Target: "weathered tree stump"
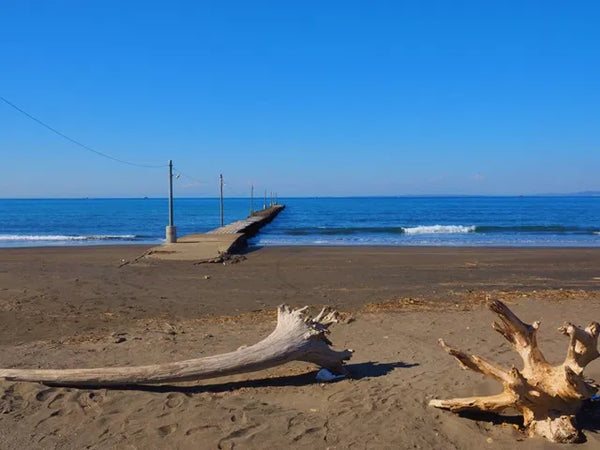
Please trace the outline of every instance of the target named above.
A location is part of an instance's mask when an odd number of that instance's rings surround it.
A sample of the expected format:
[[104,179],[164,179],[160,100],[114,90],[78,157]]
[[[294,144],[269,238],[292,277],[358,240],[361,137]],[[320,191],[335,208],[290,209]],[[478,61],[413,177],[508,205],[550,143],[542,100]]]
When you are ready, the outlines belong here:
[[291,310],[286,304],[278,308],[277,326],[269,336],[255,344],[229,353],[206,357],[162,364],[130,367],[67,369],[0,369],[0,378],[13,381],[26,381],[68,386],[114,386],[191,381],[261,370],[293,361],[306,361],[338,373],[343,371],[343,362],[352,356],[351,350],[334,351],[326,335],[331,324],[337,322],[337,313],[324,308],[315,318],[306,317],[306,308]]
[[598,386],[583,376],[584,367],[599,356],[597,345],[600,326],[596,321],[584,329],[568,323],[558,329],[570,339],[565,362],[555,367],[547,362],[538,346],[536,335],[539,325],[537,321],[530,325],[522,322],[505,304],[496,300],[490,304],[490,309],[498,315],[501,322],[493,322],[492,327],[506,338],[516,352],[521,356],[524,366],[522,370],[513,367],[508,371],[498,367],[475,355],[470,355],[447,345],[440,339],[440,344],[448,353],[456,358],[463,369],[470,369],[495,379],[503,384],[503,392],[497,395],[446,400],[431,400],[429,405],[455,412],[470,411],[500,412],[507,408],[514,408],[523,414],[525,428],[529,435],[538,434],[553,442],[562,443],[579,442],[584,438],[576,423],[576,415],[585,401],[597,392]]

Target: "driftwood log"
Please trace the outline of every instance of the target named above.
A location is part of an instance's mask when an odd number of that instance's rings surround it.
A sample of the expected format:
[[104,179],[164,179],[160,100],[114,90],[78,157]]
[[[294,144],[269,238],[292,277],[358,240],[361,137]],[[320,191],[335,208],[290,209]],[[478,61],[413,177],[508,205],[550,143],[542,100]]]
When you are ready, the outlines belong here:
[[266,338],[255,344],[229,353],[170,363],[129,367],[70,369],[0,369],[0,378],[13,381],[25,381],[67,386],[114,386],[191,381],[249,372],[265,369],[292,361],[306,361],[338,373],[343,372],[343,362],[351,358],[351,350],[334,351],[326,335],[331,324],[337,322],[337,313],[324,308],[315,318],[307,317],[306,308],[292,310],[286,304],[278,307],[277,324],[274,331]]
[[490,304],[490,309],[500,317],[500,323],[494,322],[492,327],[502,335],[522,358],[524,366],[522,370],[512,367],[508,372],[475,355],[470,355],[447,345],[440,339],[440,344],[446,352],[455,357],[463,369],[470,369],[495,379],[503,384],[503,392],[497,395],[446,400],[431,400],[429,405],[457,412],[470,411],[500,412],[510,407],[521,412],[524,418],[524,426],[529,435],[540,435],[553,442],[562,443],[580,442],[584,437],[577,426],[576,415],[583,403],[597,392],[598,386],[583,376],[584,367],[599,356],[597,345],[600,326],[596,321],[584,329],[569,323],[559,328],[560,332],[568,337],[569,341],[566,359],[561,365],[553,366],[547,362],[538,346],[536,335],[539,325],[537,321],[530,325],[522,322],[506,305],[499,301],[495,301]]

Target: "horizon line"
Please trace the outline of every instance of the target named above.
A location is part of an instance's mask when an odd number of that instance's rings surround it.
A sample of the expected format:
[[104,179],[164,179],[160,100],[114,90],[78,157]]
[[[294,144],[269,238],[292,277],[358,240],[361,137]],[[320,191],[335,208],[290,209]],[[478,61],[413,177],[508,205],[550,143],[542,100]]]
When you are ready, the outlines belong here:
[[[304,195],[277,196],[278,199],[313,199],[317,198],[328,199],[371,198],[464,198],[485,197],[496,198],[545,197],[600,197],[600,191],[579,191],[581,192],[563,193],[514,194],[409,194],[387,195]],[[74,197],[70,196],[42,197],[0,197],[0,200],[90,200],[103,199],[108,200],[112,199],[117,200],[145,200],[168,199],[168,195],[163,196],[88,196]],[[181,199],[219,199],[219,196],[174,196],[174,200]],[[224,196],[224,199],[250,199],[250,196]],[[264,198],[259,196],[253,199],[260,200]]]

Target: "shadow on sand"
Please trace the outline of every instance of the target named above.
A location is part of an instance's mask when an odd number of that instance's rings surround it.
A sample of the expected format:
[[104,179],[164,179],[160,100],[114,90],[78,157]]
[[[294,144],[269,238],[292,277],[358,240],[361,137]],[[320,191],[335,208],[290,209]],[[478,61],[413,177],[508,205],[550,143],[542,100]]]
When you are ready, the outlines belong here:
[[392,363],[365,362],[365,363],[350,364],[346,366],[352,379],[374,378],[384,376],[397,368],[410,368],[420,365],[416,363],[394,362]]
[[463,411],[458,413],[459,417],[465,418],[476,421],[482,421],[491,423],[495,425],[500,425],[504,424],[511,425],[516,425],[519,429],[523,428],[523,416],[517,414],[513,415],[489,412],[469,411]]
[[577,421],[579,425],[583,431],[588,431],[596,433],[600,432],[600,401],[586,401],[582,408],[577,416]]
[[[89,389],[128,390],[161,393],[177,392],[187,394],[196,394],[206,392],[217,393],[231,391],[243,388],[277,387],[288,386],[304,386],[316,383],[315,377],[318,371],[314,370],[299,375],[281,376],[267,378],[219,383],[202,385],[186,386],[164,384],[160,385],[116,385],[108,387],[104,386],[93,386],[89,385],[79,386],[75,384],[61,385],[60,387],[67,387]],[[350,379],[374,378],[384,376],[397,368],[409,368],[419,365],[401,362],[387,363],[368,362],[364,363],[350,364],[345,366],[348,371]],[[51,382],[45,385],[59,387]]]
[[265,246],[259,245],[247,244],[247,245],[241,248],[237,249],[236,254],[244,255],[253,253],[254,252],[261,250]]
[[[577,416],[577,421],[579,428],[583,431],[580,442],[588,441],[584,433],[587,431],[596,433],[600,431],[600,402],[596,402],[586,401]],[[483,421],[498,425],[506,424],[516,426],[522,430],[524,426],[523,417],[520,415],[511,415],[487,412],[468,412],[464,411],[457,414],[461,417],[477,421]]]

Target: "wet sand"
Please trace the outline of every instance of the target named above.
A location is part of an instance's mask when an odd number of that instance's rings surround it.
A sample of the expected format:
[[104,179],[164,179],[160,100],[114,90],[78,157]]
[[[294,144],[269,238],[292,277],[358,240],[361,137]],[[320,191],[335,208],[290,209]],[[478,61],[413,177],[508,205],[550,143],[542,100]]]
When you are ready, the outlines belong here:
[[[85,367],[158,363],[228,351],[264,338],[274,327],[276,305],[330,305],[355,317],[353,322],[335,325],[331,338],[336,348],[354,348],[355,354],[348,367],[354,378],[324,385],[314,382],[315,368],[296,362],[266,371],[191,384],[122,390],[60,388],[2,381],[0,432],[1,448],[262,448],[507,448],[546,448],[551,445],[540,439],[525,439],[519,432],[515,417],[464,417],[427,407],[428,399],[494,393],[499,386],[481,376],[464,371],[436,345],[439,338],[508,366],[517,362],[516,356],[489,325],[494,318],[484,305],[489,299],[504,299],[526,322],[541,319],[540,342],[549,359],[558,363],[566,351],[566,339],[555,330],[566,320],[581,324],[600,319],[600,249],[409,248],[365,247],[283,247],[258,249],[225,264],[197,264],[179,261],[134,260],[147,249],[136,246],[101,247],[0,249],[0,347],[2,367]],[[592,429],[600,416],[595,409],[587,414],[587,442],[577,448],[598,448],[600,439]],[[594,361],[585,373],[600,380],[600,361]]]

